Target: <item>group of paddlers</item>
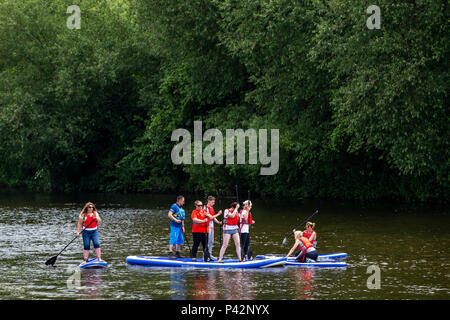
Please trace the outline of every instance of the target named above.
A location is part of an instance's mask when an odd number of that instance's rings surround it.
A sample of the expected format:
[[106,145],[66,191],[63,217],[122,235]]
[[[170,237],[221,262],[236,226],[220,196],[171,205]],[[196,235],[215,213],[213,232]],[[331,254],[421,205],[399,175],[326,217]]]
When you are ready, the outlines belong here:
[[[203,261],[217,260],[212,254],[214,239],[214,224],[218,224],[223,226],[222,244],[219,254],[218,262],[221,263],[231,238],[233,239],[236,249],[236,253],[239,261],[254,260],[253,253],[250,247],[250,226],[255,223],[251,214],[252,204],[250,200],[243,201],[243,209],[239,210],[240,206],[238,202],[231,202],[229,208],[224,210],[224,218],[222,222],[217,219],[222,213],[220,209],[216,215],[214,208],[216,197],[208,196],[206,205],[199,200],[195,200],[195,209],[191,212],[192,226],[192,235],[193,243],[190,253],[191,260],[196,261],[198,249],[201,243],[203,250]],[[83,259],[85,264],[89,254],[91,240],[93,242],[95,253],[99,261],[103,261],[101,255],[98,227],[101,220],[93,202],[88,202],[81,211],[77,226],[77,236],[83,235]],[[185,225],[185,212],[183,208],[185,201],[184,196],[178,196],[176,202],[171,207],[168,214],[170,220],[170,235],[169,258],[182,258],[180,253],[181,247],[184,243]],[[294,253],[297,261],[303,262],[307,259],[317,260],[318,254],[316,249],[317,241],[317,235],[314,230],[315,224],[307,221],[305,231],[294,231],[295,243],[286,257]],[[175,245],[175,254],[172,252]]]
[[[208,261],[217,260],[212,254],[212,250],[214,242],[214,224],[223,225],[223,242],[219,254],[218,262],[221,263],[230,240],[232,238],[235,244],[237,257],[239,261],[251,260],[254,258],[250,245],[250,226],[256,222],[253,219],[251,211],[252,207],[252,203],[249,199],[243,202],[243,209],[239,210],[240,206],[238,202],[232,202],[228,209],[223,210],[224,217],[223,222],[216,219],[223,213],[220,209],[216,215],[214,208],[215,202],[215,197],[209,196],[205,205],[199,200],[194,201],[195,207],[191,214],[192,224],[192,234],[193,244],[190,250],[190,257],[196,262],[198,249],[201,243],[203,250],[203,260]],[[183,208],[185,201],[184,197],[180,195],[171,207],[168,214],[170,220],[170,234],[169,253],[168,257],[173,259],[182,258],[180,251],[185,239],[185,212]],[[318,253],[315,248],[317,244],[317,235],[314,230],[315,224],[311,222],[307,222],[305,232],[293,230],[295,238],[295,244],[288,253],[287,257],[294,253],[298,261],[305,262],[306,258],[317,261]],[[175,246],[175,254],[172,252]]]
[[[196,262],[198,247],[202,245],[204,261],[211,261],[216,259],[212,254],[212,250],[214,243],[214,224],[218,224],[223,226],[223,242],[219,254],[218,262],[221,263],[230,240],[232,238],[235,244],[237,257],[240,261],[253,259],[250,243],[249,226],[255,223],[251,213],[252,203],[249,199],[243,202],[243,209],[239,211],[240,205],[236,202],[232,202],[229,208],[223,211],[224,218],[222,222],[217,219],[222,213],[222,209],[215,213],[214,207],[216,198],[212,196],[208,196],[206,205],[199,200],[194,201],[195,207],[191,214],[192,224],[192,234],[193,244],[190,253],[191,258]],[[180,251],[184,241],[185,228],[184,224],[185,218],[185,210],[182,208],[185,202],[184,196],[178,196],[176,203],[172,205],[169,211],[168,216],[170,220],[170,233],[169,258],[181,258]],[[175,254],[172,252],[175,245]]]

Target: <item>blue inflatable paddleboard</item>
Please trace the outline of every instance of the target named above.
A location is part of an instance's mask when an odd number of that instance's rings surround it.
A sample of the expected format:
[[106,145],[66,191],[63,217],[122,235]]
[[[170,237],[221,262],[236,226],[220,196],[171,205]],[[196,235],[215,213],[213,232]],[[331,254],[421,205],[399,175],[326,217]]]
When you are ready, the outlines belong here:
[[274,257],[266,259],[262,259],[239,262],[237,259],[222,259],[223,263],[218,263],[217,260],[206,262],[201,259],[197,259],[196,261],[192,261],[192,258],[186,258],[170,259],[167,257],[145,256],[128,256],[125,261],[131,265],[149,266],[166,267],[185,267],[208,268],[265,268],[278,266],[282,266],[286,263],[286,259],[283,257]]
[[[328,254],[319,254],[318,261],[325,261],[342,260],[347,258],[348,257],[347,253],[332,253]],[[258,255],[257,254],[256,259],[262,259],[285,256],[286,255],[278,254],[267,254],[265,255]],[[295,260],[295,257],[292,256],[288,258],[288,262],[290,260]]]
[[100,262],[99,262],[97,258],[91,258],[87,260],[86,264],[80,263],[79,268],[84,269],[94,269],[103,268],[107,267],[107,262],[104,261]]

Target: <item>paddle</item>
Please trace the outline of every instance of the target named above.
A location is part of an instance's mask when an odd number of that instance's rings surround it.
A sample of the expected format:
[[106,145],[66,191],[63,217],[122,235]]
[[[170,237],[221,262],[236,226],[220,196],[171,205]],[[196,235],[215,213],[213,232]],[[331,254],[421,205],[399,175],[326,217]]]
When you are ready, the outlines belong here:
[[188,245],[189,253],[189,257],[192,257],[192,250],[189,244],[188,240],[186,236],[186,234],[187,233],[183,232],[183,236],[186,241],[187,247]]
[[[52,257],[45,262],[46,265],[50,265],[54,266],[54,265],[56,261],[58,256],[71,244],[74,240],[78,238],[78,236],[76,236],[73,240],[68,243],[57,255]],[[97,219],[93,219],[85,228],[84,227],[80,233],[80,235],[81,235],[83,231],[91,225]]]
[[[302,222],[298,227],[299,228],[311,218],[316,214],[318,213],[318,210],[316,210],[313,214]],[[293,234],[295,232],[291,232],[283,239],[282,244],[284,246],[286,244],[287,238]]]
[[[253,253],[251,247],[249,246],[247,254],[248,257],[252,257],[250,258],[253,259]],[[251,201],[250,198],[251,200],[250,195],[250,190],[248,190],[248,198],[247,200]],[[249,227],[250,229],[250,224]]]
[[[219,211],[221,210],[222,206],[221,202],[222,198],[221,200],[222,191],[223,190],[219,189],[219,196],[218,194],[219,200]],[[222,246],[222,236],[223,228],[224,227],[220,226],[220,238],[219,236],[220,249]],[[223,222],[223,219],[222,220]]]
[[[238,185],[235,186],[236,192],[236,201],[239,205],[239,198]],[[241,226],[240,219],[238,219],[238,227],[239,233],[240,235]]]
[[[205,233],[207,234],[206,239],[206,250],[204,247],[203,250],[204,252],[207,251],[209,256],[213,253],[209,253],[209,240],[210,232],[207,232],[208,228],[208,226],[210,223],[209,218],[207,218],[207,221],[205,225]],[[209,214],[208,203],[208,195],[206,192],[205,195],[204,208],[205,212]],[[205,254],[204,253],[203,256],[204,262],[206,258]],[[212,226],[214,229],[214,220]],[[214,242],[214,237],[213,240]],[[213,234],[214,236],[214,233]]]

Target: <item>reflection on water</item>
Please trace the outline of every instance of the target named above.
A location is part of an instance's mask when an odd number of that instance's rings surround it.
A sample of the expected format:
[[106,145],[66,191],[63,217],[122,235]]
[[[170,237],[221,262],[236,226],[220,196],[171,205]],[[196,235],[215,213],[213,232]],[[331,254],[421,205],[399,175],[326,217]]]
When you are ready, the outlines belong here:
[[309,299],[313,296],[314,278],[313,279],[314,273],[314,269],[310,268],[297,268],[297,270],[293,269],[296,267],[292,267],[294,268],[289,268],[292,275],[295,280],[292,284],[295,286],[295,290],[299,299],[305,299],[305,300]]
[[176,272],[178,271],[172,269],[170,274],[171,276],[171,289],[172,293],[171,298],[174,300],[181,300],[185,299],[185,284],[186,280],[185,277],[184,272]]
[[[449,231],[450,220],[447,208],[427,205],[368,205],[334,202],[281,202],[275,205],[254,199],[254,215],[258,222],[252,228],[252,247],[255,255],[269,253],[287,253],[292,244],[293,238],[282,248],[281,243],[287,232],[318,208],[320,212],[315,217],[319,239],[318,249],[320,253],[345,252],[349,253],[347,269],[310,269],[286,267],[257,270],[242,269],[148,268],[125,265],[127,255],[167,255],[169,235],[168,209],[174,200],[172,196],[122,195],[74,195],[0,194],[0,272],[2,279],[0,286],[0,299],[253,299],[449,299]],[[69,288],[67,283],[72,274],[67,272],[67,268],[75,268],[82,260],[82,239],[77,239],[59,256],[55,268],[45,267],[44,262],[57,253],[75,236],[78,214],[87,200],[95,203],[103,220],[100,231],[103,258],[110,265],[105,269],[79,271],[79,286]],[[367,269],[372,264],[381,268],[381,290],[371,290],[366,287]],[[219,239],[217,234],[213,255],[218,256]],[[192,197],[187,202],[186,212],[192,211]],[[229,250],[226,258],[234,256],[234,250]],[[182,255],[188,255],[188,249],[184,246]],[[191,225],[189,221],[186,228],[189,233]]]
[[101,288],[102,288],[101,281],[101,274],[106,270],[102,269],[91,269],[87,270],[81,270],[81,283],[82,287],[81,294],[83,299],[101,299],[102,295]]

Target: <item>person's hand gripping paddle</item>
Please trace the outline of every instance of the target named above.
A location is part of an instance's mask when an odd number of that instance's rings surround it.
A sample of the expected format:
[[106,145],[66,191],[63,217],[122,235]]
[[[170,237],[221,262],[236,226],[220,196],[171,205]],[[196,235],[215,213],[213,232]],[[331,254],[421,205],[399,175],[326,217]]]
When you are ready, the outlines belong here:
[[[313,214],[302,222],[296,229],[299,228],[305,223],[309,220],[316,214],[318,213],[318,210],[316,210]],[[293,232],[291,232],[283,239],[282,244],[283,247],[286,243],[288,238],[289,237],[295,233]]]

